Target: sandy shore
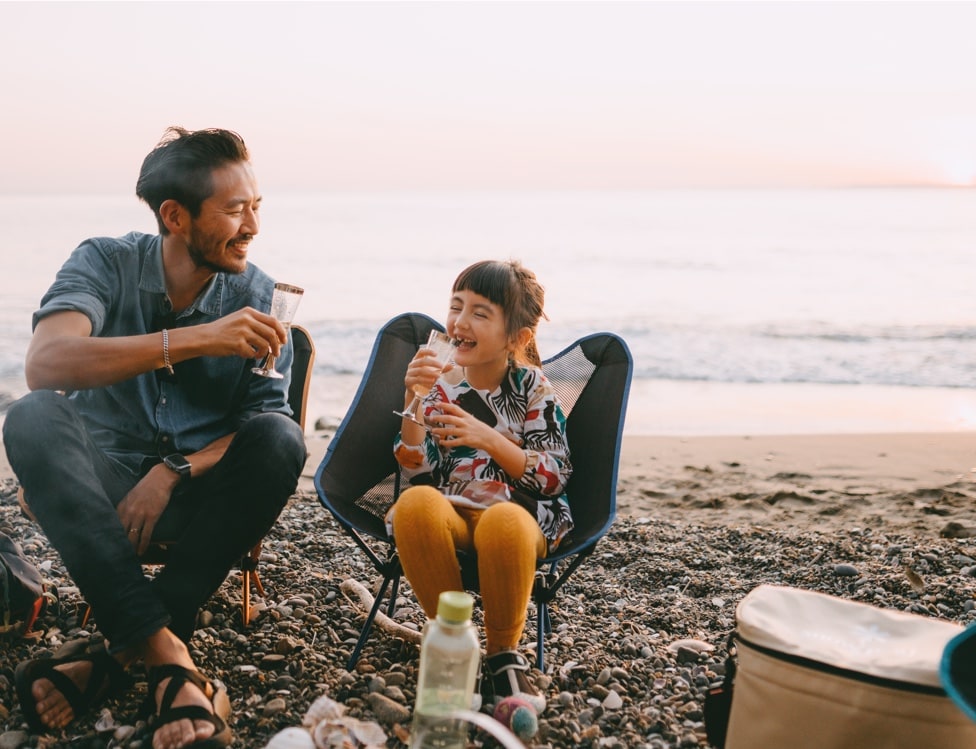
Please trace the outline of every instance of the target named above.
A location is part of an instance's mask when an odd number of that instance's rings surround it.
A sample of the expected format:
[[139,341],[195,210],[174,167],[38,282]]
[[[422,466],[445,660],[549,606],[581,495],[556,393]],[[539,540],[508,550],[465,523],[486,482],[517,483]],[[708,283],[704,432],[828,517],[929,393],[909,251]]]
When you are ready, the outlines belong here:
[[[618,478],[618,511],[620,515],[707,524],[809,525],[820,530],[870,524],[908,532],[937,533],[949,522],[960,522],[964,527],[976,526],[976,432],[685,437],[624,436]],[[328,438],[321,433],[308,437],[310,454],[301,488],[314,494],[312,478],[328,446]]]
[[[618,515],[703,524],[756,524],[770,526],[801,526],[807,523],[821,530],[863,524],[879,525],[905,532],[938,533],[949,521],[976,528],[976,430],[959,432],[821,435],[664,437],[624,436],[618,475]],[[299,490],[314,496],[313,476],[327,449],[332,432],[315,432],[308,435],[309,456]],[[13,477],[4,452],[0,452],[0,480]]]

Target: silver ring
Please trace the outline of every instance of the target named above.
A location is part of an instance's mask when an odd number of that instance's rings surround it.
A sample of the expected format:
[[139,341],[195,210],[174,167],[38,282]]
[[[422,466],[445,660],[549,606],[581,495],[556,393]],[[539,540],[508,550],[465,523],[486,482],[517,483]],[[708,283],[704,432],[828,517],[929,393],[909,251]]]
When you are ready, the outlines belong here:
[[129,534],[134,534],[138,532],[137,529],[133,528],[129,530]]

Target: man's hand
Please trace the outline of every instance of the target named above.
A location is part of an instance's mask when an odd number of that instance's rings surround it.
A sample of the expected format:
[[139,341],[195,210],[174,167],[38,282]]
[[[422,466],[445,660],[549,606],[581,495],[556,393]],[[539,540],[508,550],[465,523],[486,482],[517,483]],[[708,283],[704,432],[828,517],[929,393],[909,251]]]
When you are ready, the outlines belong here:
[[[282,346],[288,341],[286,328],[273,316],[249,307],[237,311],[210,323],[198,326],[170,330],[171,348],[179,350],[179,340],[194,333],[204,335],[201,353],[211,356],[239,356],[243,358],[263,358],[271,353],[279,357]],[[179,361],[186,356],[179,359],[174,357],[174,361]]]
[[170,500],[173,490],[179,481],[179,477],[167,467],[161,464],[152,468],[130,491],[117,507],[117,512],[123,527],[127,531],[129,540],[135,548],[138,555],[144,554],[150,543],[155,526]]

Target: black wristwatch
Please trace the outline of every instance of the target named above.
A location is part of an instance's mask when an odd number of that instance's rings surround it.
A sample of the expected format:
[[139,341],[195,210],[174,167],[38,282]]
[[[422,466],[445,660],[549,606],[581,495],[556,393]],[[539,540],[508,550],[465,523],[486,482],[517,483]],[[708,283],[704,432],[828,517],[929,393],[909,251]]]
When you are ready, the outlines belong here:
[[182,454],[174,453],[167,456],[163,459],[163,463],[180,477],[180,481],[184,481],[190,477],[191,473],[191,464]]

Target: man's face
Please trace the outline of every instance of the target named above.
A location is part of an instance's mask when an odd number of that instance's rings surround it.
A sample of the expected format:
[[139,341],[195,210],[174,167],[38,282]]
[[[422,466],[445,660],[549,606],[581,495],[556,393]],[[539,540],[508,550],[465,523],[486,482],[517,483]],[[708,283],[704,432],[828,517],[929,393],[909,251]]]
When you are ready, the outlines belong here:
[[246,269],[248,245],[259,230],[260,222],[258,214],[261,198],[251,166],[247,163],[234,163],[215,169],[212,175],[214,190],[213,194],[203,202],[199,216],[191,221],[187,246],[190,257],[199,266],[215,272],[241,273]]

